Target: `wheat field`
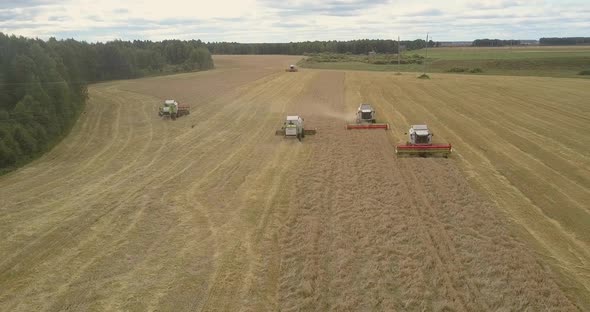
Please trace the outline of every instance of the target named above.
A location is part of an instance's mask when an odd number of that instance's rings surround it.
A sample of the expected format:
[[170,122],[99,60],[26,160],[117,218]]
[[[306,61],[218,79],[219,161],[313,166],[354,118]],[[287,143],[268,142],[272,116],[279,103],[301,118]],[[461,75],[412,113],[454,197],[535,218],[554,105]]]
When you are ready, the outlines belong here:
[[[300,57],[278,56],[216,56],[213,71],[91,85],[89,103],[69,136],[49,153],[21,169],[0,178],[0,300],[0,310],[11,311],[374,311],[578,311],[590,309],[590,213],[590,137],[584,133],[588,130],[590,89],[586,80],[524,77],[433,75],[431,80],[418,80],[411,74],[378,73],[303,69],[295,74],[283,71]],[[402,141],[409,124],[427,122],[439,142],[452,142],[455,153],[449,158],[396,158],[394,145]],[[344,130],[360,101],[374,104],[378,120],[391,122],[392,130]],[[308,128],[317,128],[318,134],[298,142],[273,135],[286,114],[302,114]],[[173,121],[159,119],[156,108],[168,97],[191,105],[191,114]]]

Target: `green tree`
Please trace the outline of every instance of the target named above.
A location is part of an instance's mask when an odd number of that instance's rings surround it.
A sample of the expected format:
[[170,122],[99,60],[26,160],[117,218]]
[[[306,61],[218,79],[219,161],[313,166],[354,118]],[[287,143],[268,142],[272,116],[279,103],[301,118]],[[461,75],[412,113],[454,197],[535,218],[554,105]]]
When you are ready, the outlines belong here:
[[4,141],[4,139],[0,139],[0,168],[5,168],[14,165],[16,161],[16,156],[14,150],[8,147]]
[[56,143],[73,124],[88,98],[88,83],[104,80],[132,78],[152,73],[158,73],[168,69],[177,70],[203,70],[213,68],[212,58],[204,43],[199,40],[182,41],[174,40],[160,42],[142,41],[116,41],[104,43],[93,43],[79,42],[72,39],[62,40],[51,38],[46,41],[6,35],[0,32],[0,170],[21,165]]
[[20,146],[22,150],[26,153],[30,154],[34,153],[38,151],[37,146],[37,141],[30,133],[27,129],[20,125],[19,125],[14,128],[13,135],[14,139]]

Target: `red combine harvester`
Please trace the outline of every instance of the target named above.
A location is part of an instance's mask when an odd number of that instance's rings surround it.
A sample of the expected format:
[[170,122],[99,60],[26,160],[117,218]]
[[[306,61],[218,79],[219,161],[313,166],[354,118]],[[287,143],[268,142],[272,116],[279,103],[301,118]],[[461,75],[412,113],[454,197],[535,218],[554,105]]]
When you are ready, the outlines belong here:
[[360,104],[357,110],[356,123],[347,125],[346,129],[350,130],[351,129],[380,129],[389,130],[389,123],[376,123],[375,115],[375,111],[370,104]]
[[400,145],[396,146],[396,154],[399,156],[405,155],[426,157],[436,155],[440,155],[444,157],[448,157],[452,151],[452,144],[432,144],[432,138],[433,134],[431,133],[426,125],[412,125],[408,133],[409,137],[409,141],[404,145]]

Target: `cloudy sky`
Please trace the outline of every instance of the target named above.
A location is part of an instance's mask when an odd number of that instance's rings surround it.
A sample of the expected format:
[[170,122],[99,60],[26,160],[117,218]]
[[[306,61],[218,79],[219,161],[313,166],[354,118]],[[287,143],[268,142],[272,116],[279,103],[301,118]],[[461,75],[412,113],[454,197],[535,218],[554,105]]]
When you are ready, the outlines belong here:
[[477,1],[453,0],[446,1],[424,0],[420,1],[380,0],[278,0],[162,0],[158,1],[124,0],[0,0],[0,32],[44,39],[52,37],[92,41],[106,41],[114,39],[199,39],[207,41],[268,42],[282,42],[312,40],[343,40],[367,38],[378,39],[401,37],[405,39],[423,38],[428,31],[436,41],[469,40],[478,38],[523,39],[537,39],[545,36],[590,36],[590,0],[481,0]]

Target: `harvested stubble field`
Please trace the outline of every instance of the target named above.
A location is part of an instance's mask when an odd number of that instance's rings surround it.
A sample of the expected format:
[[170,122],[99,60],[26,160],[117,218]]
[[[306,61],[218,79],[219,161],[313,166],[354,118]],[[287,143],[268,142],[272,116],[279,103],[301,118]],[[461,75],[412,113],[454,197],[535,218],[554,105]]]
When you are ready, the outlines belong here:
[[[304,70],[293,74],[282,70],[298,58],[278,56],[248,57],[216,57],[217,71],[92,85],[89,105],[69,137],[48,154],[20,170],[0,178],[0,299],[0,309],[8,311],[112,310],[295,311],[303,310],[496,311],[588,310],[590,286],[589,143],[588,131],[590,88],[585,80],[437,75],[426,81],[404,74]],[[452,158],[395,158],[393,145],[401,140],[408,123],[427,122],[436,132],[435,140],[452,142],[457,153]],[[393,131],[348,131],[343,129],[361,100],[375,104],[380,119],[392,122]],[[318,127],[318,134],[301,142],[273,136],[286,114],[303,114],[308,127]],[[174,122],[157,118],[156,111],[163,99],[172,97],[192,105],[192,114]]]

